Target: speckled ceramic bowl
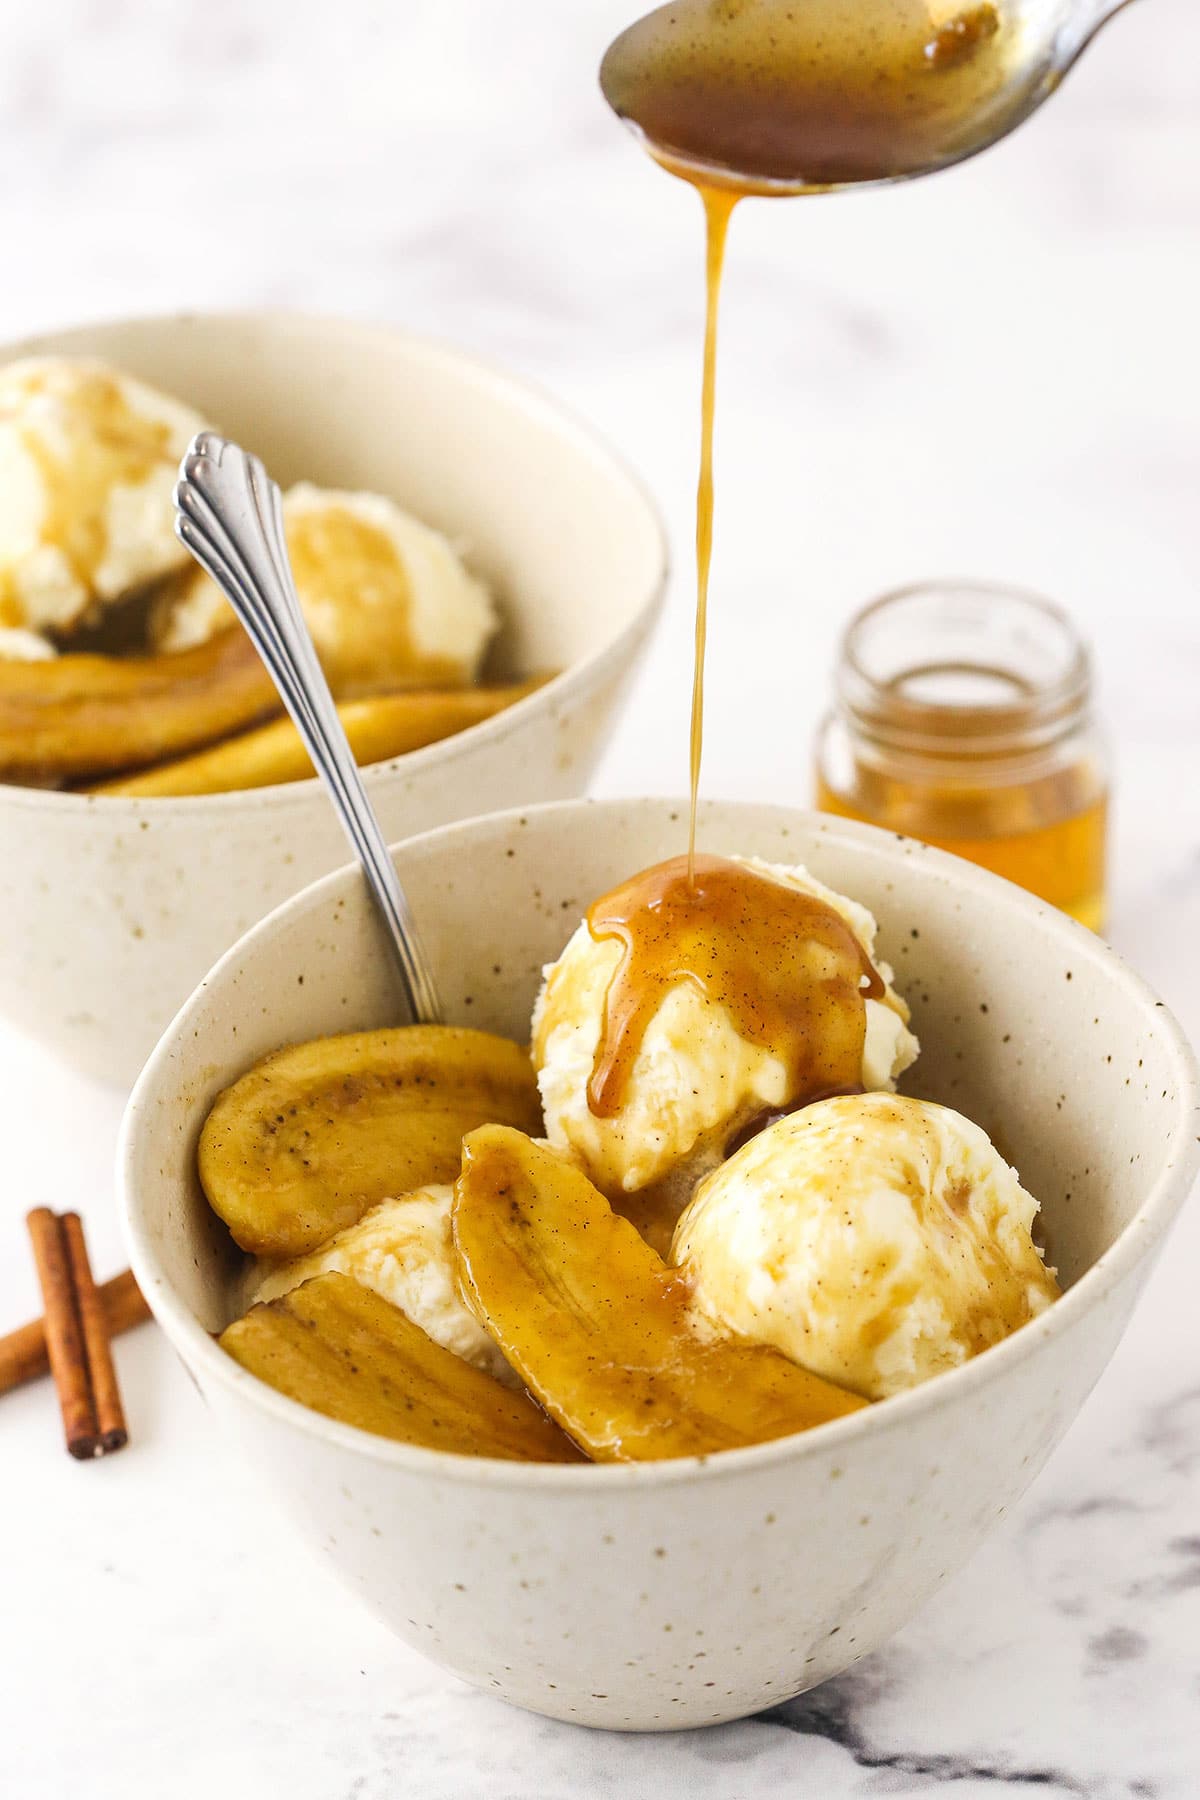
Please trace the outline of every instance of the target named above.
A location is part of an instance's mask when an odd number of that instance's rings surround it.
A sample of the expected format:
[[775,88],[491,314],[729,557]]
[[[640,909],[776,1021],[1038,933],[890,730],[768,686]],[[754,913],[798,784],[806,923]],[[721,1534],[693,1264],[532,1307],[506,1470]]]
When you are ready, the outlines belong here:
[[[185,399],[228,434],[259,452],[284,485],[305,477],[325,485],[383,491],[465,545],[472,566],[493,581],[505,620],[489,674],[561,668],[558,678],[499,717],[446,741],[370,770],[366,781],[386,831],[397,838],[492,808],[577,795],[586,787],[626,683],[656,617],[667,573],[663,531],[652,501],[617,458],[542,395],[452,350],[367,325],[278,314],[153,318],[93,326],[8,346],[0,361],[35,352],[99,355]],[[89,1073],[128,1086],[178,1006],[217,957],[270,908],[346,859],[346,844],[317,782],[251,792],[174,801],[86,798],[0,785],[0,1012]]]
[[[659,1729],[699,1725],[751,1713],[826,1679],[882,1643],[964,1561],[1037,1473],[1108,1361],[1197,1166],[1197,1073],[1172,1016],[1099,940],[1026,894],[960,861],[861,826],[759,806],[709,808],[701,824],[704,847],[806,864],[823,880],[867,902],[881,921],[881,947],[912,1002],[924,1048],[912,1088],[963,1110],[993,1133],[1044,1205],[1050,1247],[1069,1291],[1047,1314],[974,1362],[913,1392],[800,1437],[710,1459],[640,1467],[539,1468],[467,1459],[386,1443],[308,1412],[250,1377],[212,1342],[233,1315],[236,1254],[200,1194],[194,1168],[196,1137],[214,1094],[265,1052],[293,1040],[395,1018],[386,952],[356,872],[339,872],[283,907],[232,950],[192,998],[155,1052],[129,1104],[119,1167],[133,1264],[154,1311],[217,1415],[314,1549],[403,1638],[478,1687],[554,1717],[610,1728]],[[451,1019],[523,1036],[542,964],[558,952],[585,902],[634,870],[678,851],[684,826],[666,802],[565,805],[466,823],[401,846],[396,857],[424,930]]]

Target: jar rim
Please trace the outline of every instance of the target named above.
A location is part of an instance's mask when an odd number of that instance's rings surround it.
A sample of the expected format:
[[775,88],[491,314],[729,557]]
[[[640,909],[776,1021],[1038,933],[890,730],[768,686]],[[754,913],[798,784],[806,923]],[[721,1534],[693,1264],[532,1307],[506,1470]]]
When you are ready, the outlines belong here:
[[[1093,665],[1090,653],[1066,609],[1036,593],[1016,586],[970,579],[941,578],[908,584],[888,591],[859,611],[847,626],[841,641],[837,688],[840,709],[854,728],[894,748],[932,756],[1013,757],[1044,748],[1085,723],[1092,707]],[[883,619],[895,623],[900,608],[944,605],[955,626],[1023,622],[1026,637],[1055,638],[1055,669],[1048,675],[995,665],[958,647],[958,654],[937,658],[905,655],[886,679],[870,667],[869,642]],[[975,690],[970,699],[929,697],[941,687],[969,685],[974,677]]]

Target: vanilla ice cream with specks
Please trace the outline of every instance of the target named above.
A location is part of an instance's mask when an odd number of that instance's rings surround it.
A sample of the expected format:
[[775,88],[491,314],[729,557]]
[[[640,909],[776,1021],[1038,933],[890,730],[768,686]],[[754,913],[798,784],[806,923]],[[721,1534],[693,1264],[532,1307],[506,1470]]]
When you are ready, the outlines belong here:
[[62,357],[26,359],[0,369],[0,628],[66,633],[102,608],[186,565],[187,553],[175,537],[172,493],[182,455],[205,421],[189,407],[139,381],[95,361]]
[[[300,604],[323,665],[339,698],[400,688],[459,687],[474,680],[497,622],[494,604],[486,585],[471,573],[452,542],[381,495],[346,493],[302,484],[290,490],[283,502],[285,535]],[[233,615],[214,584],[199,569],[166,598],[150,624],[155,647],[165,652],[190,648],[231,623]]]
[[379,1203],[361,1219],[306,1256],[285,1262],[260,1261],[253,1270],[248,1304],[274,1300],[316,1276],[336,1272],[354,1278],[402,1311],[435,1342],[477,1367],[510,1383],[515,1379],[501,1353],[462,1301],[457,1282],[450,1221],[453,1187],[436,1185]]
[[751,1341],[773,1346],[812,1371],[870,1399],[882,1399],[963,1363],[1033,1319],[1059,1296],[1058,1284],[1032,1239],[1038,1206],[980,1128],[951,1109],[913,1099],[878,1093],[823,1101],[769,1126],[701,1184],[677,1226],[672,1254],[691,1280],[698,1316]]
[[[556,963],[548,967],[533,1018],[533,1048],[549,1143],[558,1151],[571,1155],[606,1194],[615,1199],[668,1182],[686,1187],[720,1159],[738,1128],[757,1114],[790,1104],[788,1070],[767,1045],[744,1038],[730,1013],[693,982],[682,978],[665,996],[642,1037],[621,1106],[613,1116],[600,1117],[589,1107],[588,1086],[604,1032],[607,998],[623,955],[619,942],[593,938],[586,921],[579,926]],[[917,1057],[919,1044],[908,1027],[909,1014],[886,964],[876,964],[883,990],[880,999],[867,999],[861,1086],[888,1090]],[[825,903],[845,921],[867,957],[874,960],[876,921],[864,906],[827,888],[802,868],[736,858],[744,866]]]

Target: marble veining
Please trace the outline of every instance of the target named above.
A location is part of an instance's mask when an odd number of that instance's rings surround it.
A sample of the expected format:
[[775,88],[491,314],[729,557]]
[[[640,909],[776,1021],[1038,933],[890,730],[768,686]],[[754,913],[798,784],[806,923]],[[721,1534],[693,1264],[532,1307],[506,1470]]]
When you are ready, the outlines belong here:
[[861,1676],[849,1675],[835,1680],[789,1704],[759,1716],[759,1723],[778,1726],[806,1738],[821,1738],[847,1752],[857,1770],[888,1771],[900,1778],[926,1778],[932,1786],[973,1782],[982,1787],[990,1784],[1011,1789],[1046,1789],[1065,1795],[1085,1795],[1090,1791],[1077,1777],[1063,1769],[1026,1766],[1008,1762],[984,1763],[969,1756],[915,1750],[885,1751],[874,1747],[860,1720],[860,1697],[865,1687],[868,1704],[873,1686]]
[[[600,1737],[518,1714],[467,1690],[393,1641],[294,1546],[208,1423],[198,1397],[152,1330],[118,1347],[134,1445],[95,1469],[68,1463],[45,1388],[2,1401],[5,1581],[0,1651],[0,1789],[24,1800],[288,1795],[290,1800],[605,1800],[616,1794],[668,1800],[855,1800],[878,1795],[1193,1800],[1200,1794],[1200,1374],[1194,1300],[1200,1221],[1194,1200],[1168,1247],[1120,1353],[1046,1473],[983,1551],[889,1647],[825,1688],[734,1727],[665,1739]],[[722,377],[708,791],[798,801],[838,625],[853,604],[894,582],[948,570],[1029,582],[1074,606],[1096,643],[1119,777],[1113,937],[1199,1032],[1200,805],[1196,800],[1200,457],[1200,18],[1193,0],[1156,0],[1115,22],[1046,112],[1007,146],[956,174],[890,194],[746,210],[733,230]],[[7,16],[0,72],[0,198],[7,240],[0,326],[6,337],[89,316],[180,306],[280,304],[375,316],[459,341],[549,385],[622,444],[662,497],[678,550],[674,602],[598,780],[599,792],[678,791],[685,781],[687,590],[700,313],[698,210],[692,197],[650,169],[603,112],[592,76],[601,47],[632,11],[618,0],[411,0],[136,6],[129,0],[48,0]],[[108,1192],[120,1103],[0,1028],[7,1119],[0,1318],[16,1321],[34,1307],[19,1218],[31,1204],[81,1205],[103,1273],[123,1263]]]

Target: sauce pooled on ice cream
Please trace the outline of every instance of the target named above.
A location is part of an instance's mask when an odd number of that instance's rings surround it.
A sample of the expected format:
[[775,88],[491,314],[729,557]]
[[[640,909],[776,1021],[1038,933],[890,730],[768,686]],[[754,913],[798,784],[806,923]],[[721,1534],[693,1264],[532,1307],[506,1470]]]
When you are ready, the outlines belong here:
[[866,1033],[866,999],[883,997],[884,984],[846,920],[829,904],[742,863],[711,856],[696,856],[690,878],[688,857],[679,857],[644,871],[591,905],[586,920],[594,941],[618,940],[623,955],[607,992],[603,1031],[588,1089],[588,1107],[597,1118],[618,1114],[644,1034],[668,993],[683,981],[693,983],[713,1006],[725,1008],[742,1039],[765,1047],[786,1066],[790,1102],[859,1084]]

